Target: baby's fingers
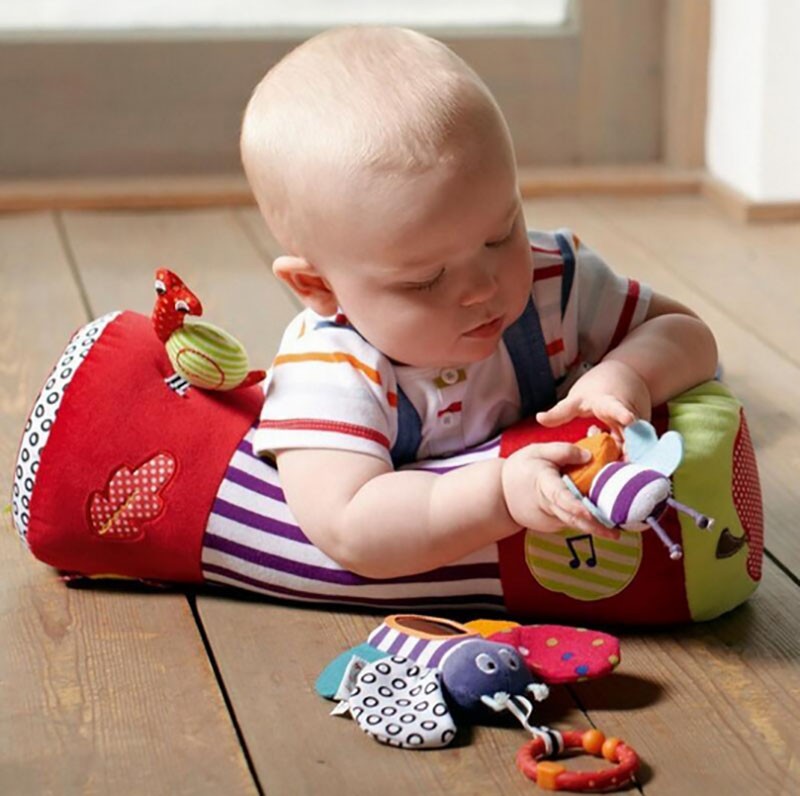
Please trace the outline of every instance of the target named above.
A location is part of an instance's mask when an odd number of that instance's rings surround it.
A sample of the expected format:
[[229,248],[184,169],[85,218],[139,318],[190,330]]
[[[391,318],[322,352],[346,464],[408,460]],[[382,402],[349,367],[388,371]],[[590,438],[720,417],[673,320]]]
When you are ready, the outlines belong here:
[[563,442],[552,442],[548,443],[534,443],[523,448],[527,455],[546,461],[558,468],[579,464],[584,464],[592,458],[590,452],[571,443]]
[[547,502],[549,511],[567,527],[583,531],[581,532],[616,538],[619,532],[609,530],[597,521],[589,511],[569,490],[561,479],[556,473],[549,472],[541,474],[540,489],[543,496]]
[[578,399],[568,397],[555,404],[550,410],[536,413],[536,418],[537,422],[546,427],[555,427],[566,423],[578,416],[580,407]]
[[635,421],[637,417],[635,413],[619,399],[613,396],[604,396],[597,404],[594,408],[594,413],[596,417],[604,422],[615,430],[619,430],[623,429]]

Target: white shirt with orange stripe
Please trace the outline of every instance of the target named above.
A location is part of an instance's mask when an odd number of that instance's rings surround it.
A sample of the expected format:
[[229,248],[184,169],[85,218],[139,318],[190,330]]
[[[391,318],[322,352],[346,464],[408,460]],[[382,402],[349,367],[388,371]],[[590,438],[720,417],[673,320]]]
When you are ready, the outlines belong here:
[[[396,365],[359,335],[341,314],[326,319],[307,308],[292,320],[287,328],[265,382],[265,400],[253,446],[258,455],[271,455],[281,450],[303,448],[334,448],[376,455],[391,464],[390,452],[398,433],[397,391],[399,385],[420,416],[422,434],[417,459],[452,455],[491,438],[522,417],[520,394],[511,359],[502,340],[493,356],[456,368],[421,368]],[[567,229],[554,232],[529,232],[534,266],[532,290],[559,399],[586,368],[596,363],[645,318],[651,295],[650,288],[615,273]],[[575,274],[567,296],[562,297],[566,258],[573,258]]]

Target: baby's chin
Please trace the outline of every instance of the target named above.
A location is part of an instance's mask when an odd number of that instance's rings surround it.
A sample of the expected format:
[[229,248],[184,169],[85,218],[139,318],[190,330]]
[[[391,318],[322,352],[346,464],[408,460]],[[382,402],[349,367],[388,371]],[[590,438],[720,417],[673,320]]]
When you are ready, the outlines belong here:
[[389,355],[389,358],[394,365],[419,368],[455,368],[479,362],[491,356],[498,349],[499,341],[490,342],[480,341],[483,345],[459,345],[457,352],[441,352],[441,356],[436,356],[435,352],[426,354],[398,351],[398,356]]

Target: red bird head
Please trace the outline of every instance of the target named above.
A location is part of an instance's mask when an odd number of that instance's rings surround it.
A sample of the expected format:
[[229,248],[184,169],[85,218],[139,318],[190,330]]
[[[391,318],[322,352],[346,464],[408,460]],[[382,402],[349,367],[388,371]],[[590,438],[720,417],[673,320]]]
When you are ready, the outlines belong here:
[[155,288],[157,295],[152,316],[152,321],[157,335],[162,342],[166,342],[174,331],[182,326],[186,315],[201,316],[203,311],[201,302],[179,277],[167,269],[156,270],[155,281]]

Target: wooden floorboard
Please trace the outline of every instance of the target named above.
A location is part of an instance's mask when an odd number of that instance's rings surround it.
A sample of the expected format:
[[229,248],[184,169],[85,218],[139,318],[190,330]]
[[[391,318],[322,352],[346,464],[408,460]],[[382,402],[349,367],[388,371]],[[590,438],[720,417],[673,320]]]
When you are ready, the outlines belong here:
[[[698,310],[716,332],[728,383],[745,403],[759,458],[767,511],[767,546],[780,566],[767,562],[763,584],[749,604],[716,622],[658,632],[626,632],[623,641],[623,663],[615,677],[555,691],[542,708],[540,720],[564,727],[586,726],[583,708],[597,725],[636,744],[647,763],[642,779],[645,794],[744,793],[782,794],[800,790],[794,747],[800,704],[800,588],[800,545],[793,531],[800,461],[796,454],[800,433],[800,371],[790,343],[798,326],[797,272],[792,266],[800,225],[739,228],[698,197],[662,199],[543,199],[525,203],[529,227],[570,226],[620,271],[642,279]],[[2,630],[21,639],[0,657],[0,726],[17,735],[0,753],[0,793],[6,773],[22,776],[27,792],[133,792],[149,773],[175,792],[251,792],[254,788],[185,600],[180,595],[68,590],[46,568],[30,560],[9,533],[1,536],[4,573]],[[460,746],[434,753],[403,752],[376,745],[347,720],[328,717],[329,704],[314,695],[313,682],[325,662],[363,639],[381,618],[375,614],[300,607],[208,590],[197,596],[198,612],[260,783],[266,793],[529,793],[532,786],[513,768],[513,756],[524,736],[511,726],[478,728]],[[247,345],[253,366],[268,366],[284,325],[298,307],[269,273],[269,263],[278,250],[253,209],[184,212],[69,213],[62,216],[67,245],[94,315],[121,307],[150,312],[154,268],[162,264],[178,272],[203,300],[206,318],[236,334]],[[70,332],[86,318],[50,216],[0,218],[0,274],[4,288],[2,326],[0,452],[8,465],[30,400]],[[62,760],[74,757],[65,786]],[[7,465],[0,474],[0,487],[9,485]],[[5,683],[22,683],[12,694]]]
[[[321,699],[314,691],[314,682],[325,664],[351,647],[362,642],[380,622],[383,615],[255,602],[243,603],[236,599],[206,598],[203,620],[215,628],[215,645],[239,719],[245,730],[266,793],[315,796],[319,794],[378,794],[389,796],[408,794],[458,794],[464,796],[482,793],[522,796],[530,793],[531,785],[515,769],[513,759],[525,736],[518,726],[479,727],[465,733],[460,745],[430,753],[395,749],[372,742],[350,719],[329,716],[333,703]],[[560,728],[589,726],[565,688],[554,688],[553,694],[537,712],[538,720]]]
[[647,796],[684,796],[688,794],[786,794],[798,791],[800,777],[796,768],[796,737],[800,707],[800,589],[768,560],[760,589],[747,605],[715,621],[665,632],[622,632],[622,663],[619,676],[573,687],[594,723],[608,733],[625,738],[639,751],[650,770],[642,779]]
[[[144,793],[161,794],[256,793],[186,598],[179,594],[150,594],[139,591],[67,588],[51,569],[31,559],[4,515],[0,546],[0,740],[0,794]],[[0,217],[0,422],[0,495],[9,496],[16,448],[31,403],[72,332],[88,318],[51,215]]]

